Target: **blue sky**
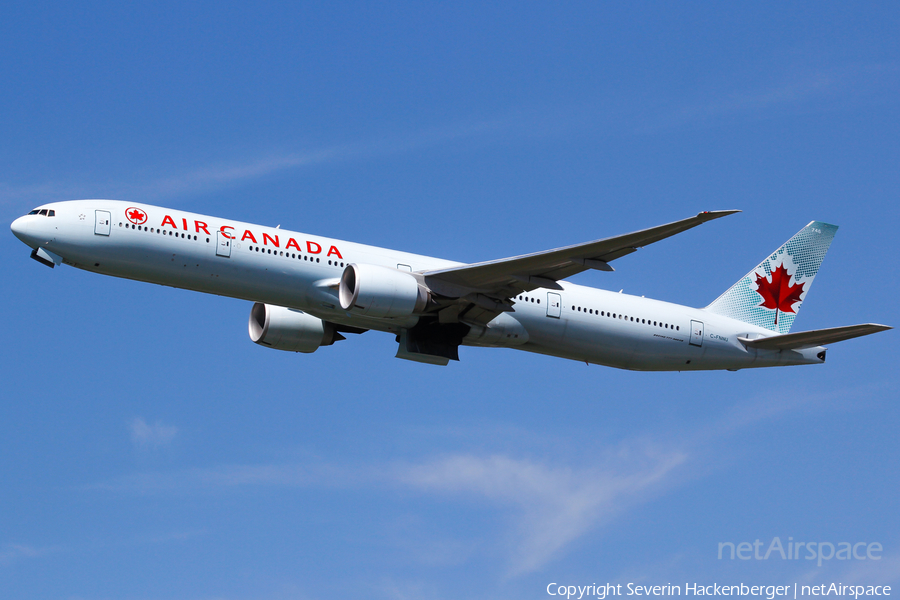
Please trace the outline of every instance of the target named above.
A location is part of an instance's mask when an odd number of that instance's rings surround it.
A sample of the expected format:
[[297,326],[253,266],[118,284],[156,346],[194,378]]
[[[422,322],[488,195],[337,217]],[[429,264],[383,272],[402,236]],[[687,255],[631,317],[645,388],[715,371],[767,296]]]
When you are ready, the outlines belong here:
[[[460,363],[441,368],[396,360],[393,337],[372,332],[304,356],[263,349],[246,338],[249,303],[38,265],[18,239],[0,235],[6,321],[0,373],[0,583],[5,599],[539,598],[549,583],[851,583],[900,585],[900,444],[895,331],[832,346],[827,365],[727,373],[632,373],[513,351],[462,348]],[[486,260],[614,235],[719,208],[743,211],[618,260],[615,273],[586,272],[579,283],[703,307],[813,218],[841,226],[794,328],[799,330],[866,322],[897,324],[900,65],[895,4],[530,4],[176,3],[33,3],[0,7],[0,211],[6,222],[49,200],[102,197],[145,202],[465,261]],[[783,540],[880,542],[881,561],[718,561],[717,545],[777,537]]]

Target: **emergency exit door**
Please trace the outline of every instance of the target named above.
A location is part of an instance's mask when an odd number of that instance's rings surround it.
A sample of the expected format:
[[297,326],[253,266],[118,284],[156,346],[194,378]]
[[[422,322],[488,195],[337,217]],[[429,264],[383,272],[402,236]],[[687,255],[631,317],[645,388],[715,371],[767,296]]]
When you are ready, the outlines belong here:
[[109,236],[111,227],[111,214],[109,211],[99,210],[95,210],[95,234],[98,235]]
[[703,323],[699,321],[695,321],[691,320],[691,328],[690,339],[689,344],[697,346],[702,346],[703,332]]
[[217,238],[216,255],[222,257],[226,257],[230,258],[231,252],[231,245],[232,239],[228,237],[226,233],[220,230],[221,231],[217,231]]

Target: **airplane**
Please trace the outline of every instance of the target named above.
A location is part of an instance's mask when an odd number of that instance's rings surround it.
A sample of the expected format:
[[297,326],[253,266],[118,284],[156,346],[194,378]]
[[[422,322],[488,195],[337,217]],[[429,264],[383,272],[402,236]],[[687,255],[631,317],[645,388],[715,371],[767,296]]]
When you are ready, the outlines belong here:
[[308,353],[369,330],[393,333],[398,343],[397,358],[440,366],[459,359],[459,345],[511,348],[616,368],[645,371],[737,370],[747,368],[825,363],[826,344],[892,329],[873,323],[789,333],[838,226],[814,220],[707,306],[696,308],[573,284],[564,279],[586,270],[613,271],[612,262],[651,244],[740,210],[707,211],[685,219],[618,236],[515,257],[468,264],[144,204],[110,200],[75,200],[44,204],[12,222],[11,231],[32,250],[31,257],[50,268],[62,264],[97,273],[252,301],[248,332],[253,342],[272,349]]

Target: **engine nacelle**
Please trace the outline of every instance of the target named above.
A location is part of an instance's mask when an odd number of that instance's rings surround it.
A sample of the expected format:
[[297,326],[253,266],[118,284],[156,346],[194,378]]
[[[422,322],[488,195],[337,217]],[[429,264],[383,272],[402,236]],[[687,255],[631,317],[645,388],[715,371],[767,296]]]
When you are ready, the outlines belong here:
[[249,335],[253,342],[270,348],[287,351],[311,353],[321,346],[330,345],[343,337],[335,331],[334,326],[306,313],[282,307],[259,303],[255,303],[251,310],[249,322]]
[[364,315],[375,317],[405,317],[424,310],[428,304],[429,293],[416,279],[411,273],[391,268],[367,264],[350,264],[345,269],[342,275],[339,288],[339,298],[342,309]]

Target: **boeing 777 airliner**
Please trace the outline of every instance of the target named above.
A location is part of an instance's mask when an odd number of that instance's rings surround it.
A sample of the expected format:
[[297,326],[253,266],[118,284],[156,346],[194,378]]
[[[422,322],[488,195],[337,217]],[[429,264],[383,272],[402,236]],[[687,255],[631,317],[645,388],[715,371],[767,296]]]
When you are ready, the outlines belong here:
[[649,244],[738,211],[714,211],[624,235],[511,258],[467,264],[143,204],[106,200],[80,200],[46,204],[13,221],[11,231],[32,249],[31,257],[49,267],[64,263],[88,271],[253,301],[248,328],[252,341],[270,348],[309,353],[345,338],[342,334],[377,330],[396,334],[399,358],[439,365],[458,359],[459,345],[513,348],[624,369],[658,371],[713,370],[823,363],[826,350],[822,345],[890,329],[885,325],[865,324],[794,333],[788,333],[838,227],[814,220],[705,308],[695,308],[572,284],[564,279],[587,269],[613,271],[610,263]]

